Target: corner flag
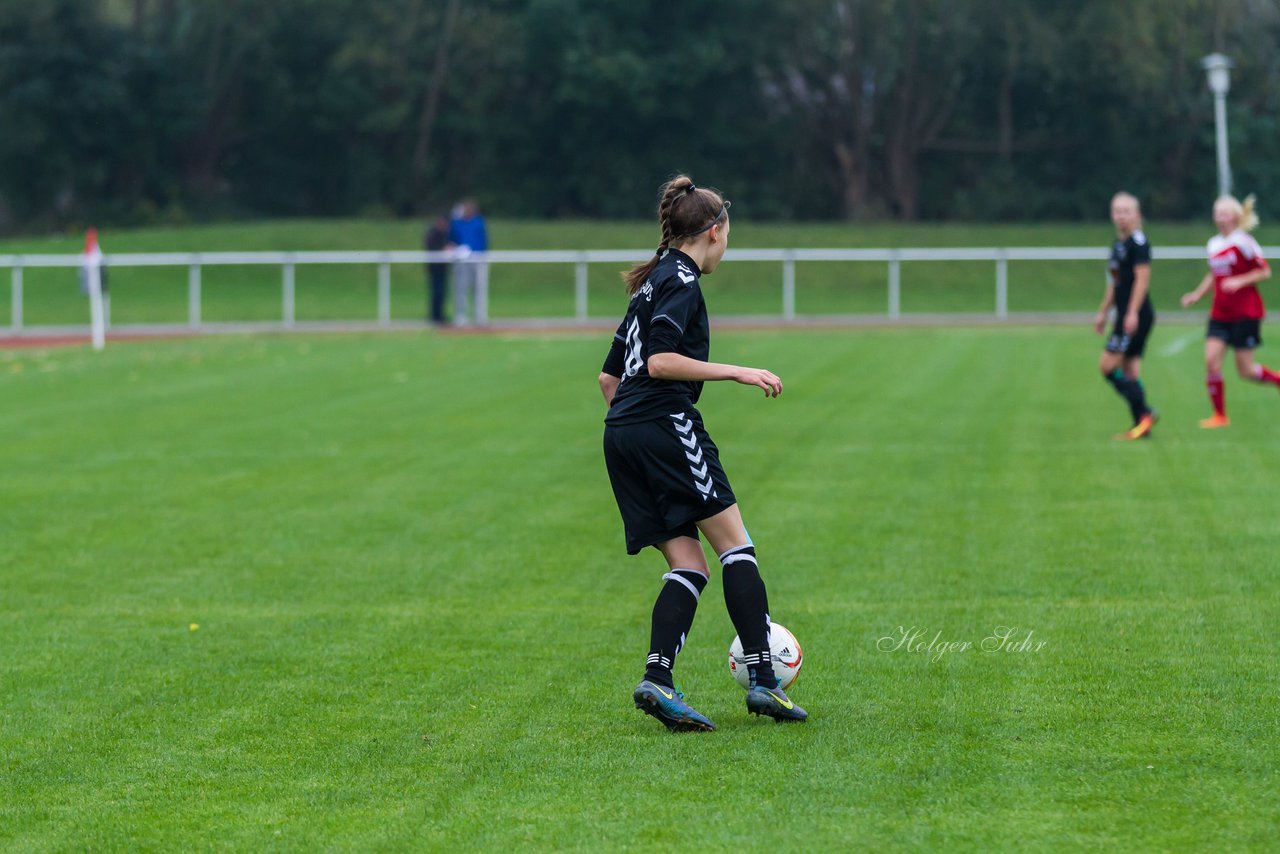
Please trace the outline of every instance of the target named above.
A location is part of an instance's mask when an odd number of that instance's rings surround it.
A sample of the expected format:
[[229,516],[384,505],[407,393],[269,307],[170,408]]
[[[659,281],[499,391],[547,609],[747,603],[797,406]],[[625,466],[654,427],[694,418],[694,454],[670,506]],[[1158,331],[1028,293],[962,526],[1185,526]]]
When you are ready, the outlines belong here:
[[99,246],[96,228],[89,228],[86,234],[83,262],[83,268],[89,296],[93,346],[95,350],[102,350],[105,346],[105,315],[101,274],[104,255]]

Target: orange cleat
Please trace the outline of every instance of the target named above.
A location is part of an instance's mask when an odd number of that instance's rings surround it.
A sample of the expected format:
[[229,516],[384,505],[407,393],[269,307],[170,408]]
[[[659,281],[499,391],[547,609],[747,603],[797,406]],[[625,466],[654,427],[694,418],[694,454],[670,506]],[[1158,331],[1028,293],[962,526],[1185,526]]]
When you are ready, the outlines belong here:
[[1200,421],[1199,426],[1204,429],[1213,429],[1228,427],[1230,423],[1228,416],[1215,414],[1209,418]]
[[1136,440],[1150,437],[1152,428],[1159,419],[1158,413],[1152,411],[1142,417],[1136,425],[1128,431],[1117,435],[1115,439],[1125,441]]

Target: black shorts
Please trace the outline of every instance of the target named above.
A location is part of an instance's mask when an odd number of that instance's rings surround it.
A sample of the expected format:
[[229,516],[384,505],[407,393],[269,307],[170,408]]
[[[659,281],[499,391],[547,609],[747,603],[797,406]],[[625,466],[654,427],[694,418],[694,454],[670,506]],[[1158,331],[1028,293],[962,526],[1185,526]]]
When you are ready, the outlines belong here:
[[1261,319],[1247,319],[1232,321],[1222,321],[1209,319],[1206,338],[1216,338],[1225,341],[1230,347],[1238,349],[1255,349],[1263,344],[1260,333]]
[[694,408],[659,419],[631,424],[606,424],[603,443],[606,466],[624,526],[628,554],[637,554],[645,547],[681,536],[698,537],[696,522],[714,515],[734,505],[736,500],[718,457],[718,449],[705,431],[700,414]]
[[1123,317],[1118,314],[1114,326],[1105,346],[1106,352],[1119,353],[1126,357],[1135,358],[1143,355],[1148,338],[1155,323],[1155,316],[1153,311],[1144,311],[1139,313],[1139,322],[1138,329],[1131,335],[1126,334],[1123,329]]

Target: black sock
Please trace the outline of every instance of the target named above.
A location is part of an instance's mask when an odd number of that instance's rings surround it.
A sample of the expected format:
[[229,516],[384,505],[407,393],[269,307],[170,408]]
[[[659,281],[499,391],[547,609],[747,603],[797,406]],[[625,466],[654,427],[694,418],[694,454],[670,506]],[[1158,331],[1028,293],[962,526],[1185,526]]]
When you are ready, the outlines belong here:
[[1140,379],[1135,378],[1130,381],[1133,385],[1136,392],[1134,401],[1130,405],[1135,424],[1144,416],[1150,414],[1151,410],[1147,403],[1145,396],[1145,387]]
[[1145,391],[1140,381],[1126,377],[1122,369],[1118,368],[1104,377],[1125,400],[1129,406],[1133,420],[1135,424],[1149,412],[1145,398]]
[[708,579],[698,571],[687,569],[676,569],[662,576],[667,581],[657,597],[652,614],[650,650],[646,662],[645,679],[669,688],[674,687],[672,670],[675,658],[684,644],[694,618],[699,597]]
[[719,557],[724,568],[723,577],[724,595],[729,614],[742,644],[751,684],[775,689],[778,683],[772,667],[770,651],[768,602],[765,586],[759,572],[754,548],[749,544],[728,551]]

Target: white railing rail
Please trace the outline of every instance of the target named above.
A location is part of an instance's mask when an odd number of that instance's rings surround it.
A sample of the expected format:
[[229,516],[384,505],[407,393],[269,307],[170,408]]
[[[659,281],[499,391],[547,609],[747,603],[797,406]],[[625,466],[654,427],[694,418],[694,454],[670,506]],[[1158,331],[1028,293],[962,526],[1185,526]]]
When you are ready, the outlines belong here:
[[[434,263],[477,264],[476,323],[488,324],[488,266],[496,264],[568,264],[574,266],[575,322],[588,321],[588,267],[592,264],[627,264],[645,260],[646,252],[636,250],[516,251],[477,253],[464,257],[451,252],[393,251],[305,251],[122,253],[104,255],[103,263],[110,268],[141,267],[187,267],[188,309],[187,327],[197,331],[203,328],[201,271],[206,266],[255,265],[281,267],[281,318],[278,328],[295,329],[295,270],[298,265],[372,265],[377,269],[377,321],[379,326],[391,326],[391,266]],[[901,264],[905,262],[991,262],[995,264],[993,314],[996,319],[1008,319],[1008,262],[1013,261],[1106,261],[1107,250],[1093,247],[1004,247],[996,248],[806,249],[730,249],[725,259],[734,262],[769,262],[782,264],[780,319],[795,320],[796,263],[849,262],[885,263],[887,268],[885,317],[895,320],[901,318]],[[11,333],[38,330],[24,325],[24,270],[34,268],[81,268],[86,262],[79,254],[0,254],[0,266],[11,269]],[[1198,260],[1206,258],[1201,246],[1160,247],[1155,254],[1158,260]],[[1264,253],[1276,258],[1280,247],[1264,247]]]

